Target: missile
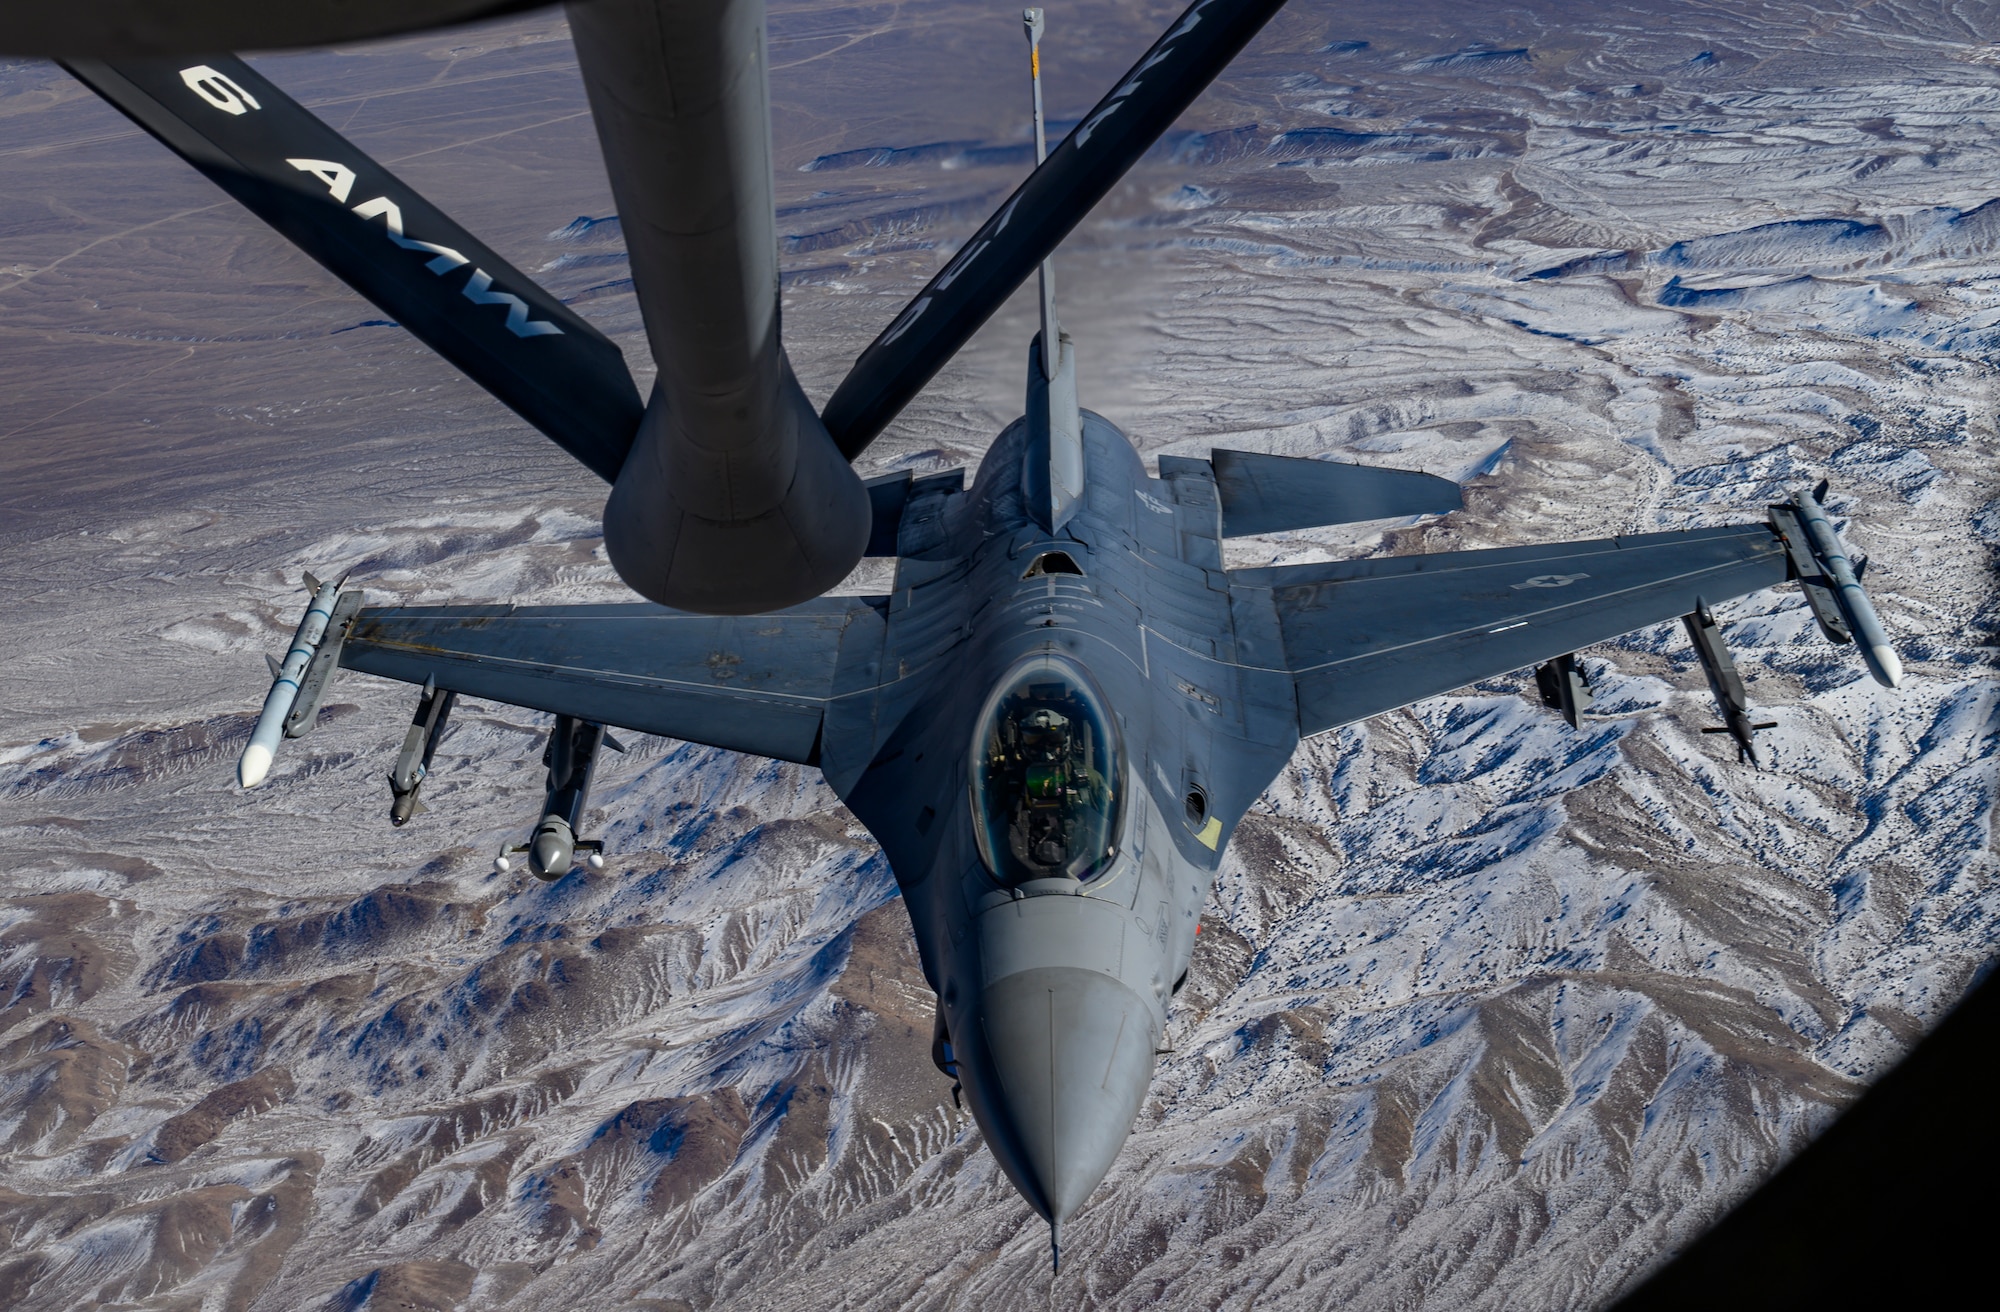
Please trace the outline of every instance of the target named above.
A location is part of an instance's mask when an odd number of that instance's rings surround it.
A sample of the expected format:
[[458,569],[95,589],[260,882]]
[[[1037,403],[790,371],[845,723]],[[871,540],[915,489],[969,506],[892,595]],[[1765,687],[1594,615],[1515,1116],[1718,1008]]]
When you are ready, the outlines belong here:
[[1798,491],[1791,499],[1813,556],[1822,569],[1833,600],[1862,653],[1873,677],[1879,684],[1892,689],[1900,686],[1903,669],[1877,614],[1862,587],[1845,548],[1817,497],[1824,495],[1827,485],[1823,481],[1815,492]]
[[1790,561],[1790,573],[1797,581],[1819,628],[1828,641],[1838,645],[1850,645],[1854,640],[1827,584],[1828,580],[1812,551],[1798,513],[1793,505],[1789,502],[1769,507],[1770,522],[1781,538]]
[[[301,738],[315,726],[319,708],[337,670],[346,637],[365,599],[362,590],[340,592],[324,633],[305,671],[298,694],[285,721],[284,736],[288,739]],[[280,667],[278,662],[267,657],[275,679]]]
[[246,789],[260,785],[267,776],[277,748],[284,734],[285,722],[299,694],[302,679],[327,630],[344,579],[323,583],[307,574],[307,584],[314,596],[294,635],[290,650],[277,670],[249,744],[245,747],[239,762],[239,783]]
[[1753,722],[1750,718],[1746,690],[1725,642],[1719,626],[1706,602],[1698,597],[1695,611],[1683,616],[1683,623],[1701,663],[1719,715],[1725,721],[1722,726],[1703,728],[1702,733],[1729,733],[1738,745],[1739,759],[1762,767],[1752,736],[1757,731],[1776,727],[1776,721]]
[[426,809],[417,794],[425,779],[455,703],[456,693],[449,690],[438,690],[432,678],[425,686],[396,763],[389,776],[392,798],[391,823],[399,828],[416,813]]

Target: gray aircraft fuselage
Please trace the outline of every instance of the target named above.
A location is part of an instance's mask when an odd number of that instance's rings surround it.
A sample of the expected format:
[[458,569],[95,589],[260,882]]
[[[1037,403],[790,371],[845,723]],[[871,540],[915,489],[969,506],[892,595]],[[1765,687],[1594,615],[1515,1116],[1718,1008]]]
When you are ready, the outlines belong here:
[[[1216,492],[1207,479],[1153,480],[1122,431],[1085,411],[1086,494],[1074,518],[1052,533],[1032,517],[1038,448],[1024,419],[996,439],[968,492],[949,493],[953,478],[916,483],[905,526],[882,661],[937,670],[843,799],[881,843],[900,884],[958,1075],[993,1152],[1032,1207],[1057,1226],[1087,1199],[1128,1137],[1154,1070],[1171,996],[1186,970],[1228,833],[1289,757],[1298,740],[1288,674],[1239,666],[1229,590],[1221,568]],[[1097,698],[1115,739],[1108,747],[1109,848],[1095,869],[1062,870],[982,855],[978,830],[994,800],[975,796],[974,776],[986,769],[988,704],[1025,664],[1053,684],[1064,674]],[[839,779],[837,720],[830,714],[825,736],[828,776]]]

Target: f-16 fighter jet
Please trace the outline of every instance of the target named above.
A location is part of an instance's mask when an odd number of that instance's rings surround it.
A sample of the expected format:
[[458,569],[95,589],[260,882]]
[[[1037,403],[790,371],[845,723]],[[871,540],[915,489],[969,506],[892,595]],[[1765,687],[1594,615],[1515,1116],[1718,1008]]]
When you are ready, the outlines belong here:
[[[52,50],[84,81],[611,483],[604,524],[610,560],[643,601],[617,605],[384,607],[320,581],[239,769],[242,784],[259,786],[284,738],[305,732],[337,667],[402,680],[425,690],[392,780],[395,820],[409,819],[455,697],[486,698],[553,713],[545,810],[525,853],[535,875],[560,879],[592,844],[578,837],[595,756],[611,725],[814,766],[879,841],[899,881],[936,1004],[934,1058],[965,1096],[995,1156],[1059,1245],[1061,1228],[1104,1178],[1136,1119],[1224,850],[1246,810],[1288,762],[1300,738],[1531,665],[1546,701],[1576,724],[1590,696],[1576,650],[1683,617],[1729,733],[1753,757],[1754,723],[1711,607],[1795,580],[1829,639],[1856,643],[1877,681],[1894,688],[1902,670],[1815,490],[1747,522],[1686,532],[1240,570],[1224,568],[1224,538],[1452,512],[1460,489],[1433,475],[1226,451],[1146,465],[1115,423],[1078,405],[1075,340],[1061,328],[1047,259],[1059,242],[1276,10],[1281,0],[1196,0],[861,356],[823,410],[813,411],[780,345],[761,0],[590,0],[569,7],[574,36],[625,234],[659,380],[643,405],[616,346],[224,48],[462,18],[476,3],[184,5],[184,28],[144,27],[117,4],[44,6],[0,20],[0,45]],[[1040,277],[1040,330],[1026,348],[1024,414],[996,438],[976,471],[860,480],[848,464],[1028,276]],[[880,596],[821,596],[866,554],[895,558],[894,589]],[[1040,11],[1027,11],[1039,146]]]

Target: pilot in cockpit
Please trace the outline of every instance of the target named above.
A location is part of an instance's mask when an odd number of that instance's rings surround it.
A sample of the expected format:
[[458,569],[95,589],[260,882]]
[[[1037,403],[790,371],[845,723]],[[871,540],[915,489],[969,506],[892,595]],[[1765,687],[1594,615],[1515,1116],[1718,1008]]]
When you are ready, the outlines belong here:
[[1089,879],[1109,857],[1116,803],[1107,776],[1109,742],[1104,717],[1081,687],[1068,678],[1050,679],[1051,670],[1044,668],[1022,677],[994,701],[975,787],[982,818],[981,847],[990,867],[1004,882],[1053,877]]

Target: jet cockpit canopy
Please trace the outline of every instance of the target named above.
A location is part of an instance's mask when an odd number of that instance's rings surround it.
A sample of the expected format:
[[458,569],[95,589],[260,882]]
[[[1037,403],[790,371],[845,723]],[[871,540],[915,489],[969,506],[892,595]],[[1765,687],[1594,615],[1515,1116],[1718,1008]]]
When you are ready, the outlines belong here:
[[1084,675],[1063,661],[1042,655],[1014,668],[987,701],[974,741],[969,785],[980,854],[989,871],[1005,886],[1054,876],[1088,880],[1106,871],[1115,855],[1123,780],[1116,730]]

